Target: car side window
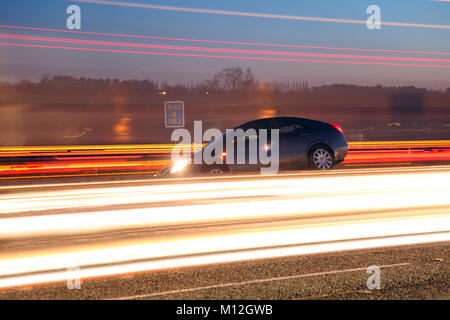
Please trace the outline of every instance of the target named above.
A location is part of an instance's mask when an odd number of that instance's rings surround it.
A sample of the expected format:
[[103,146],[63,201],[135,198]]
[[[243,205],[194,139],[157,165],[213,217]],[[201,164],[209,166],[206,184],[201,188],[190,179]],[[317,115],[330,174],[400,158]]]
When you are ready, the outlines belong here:
[[285,134],[294,132],[295,130],[294,124],[290,123],[285,123],[281,125],[279,131],[280,129],[280,134]]
[[280,135],[292,133],[296,130],[294,123],[288,120],[282,119],[278,119],[272,124],[271,128],[275,129],[279,129],[279,133]]
[[294,121],[295,130],[301,132],[306,132],[311,131],[308,128],[298,121]]

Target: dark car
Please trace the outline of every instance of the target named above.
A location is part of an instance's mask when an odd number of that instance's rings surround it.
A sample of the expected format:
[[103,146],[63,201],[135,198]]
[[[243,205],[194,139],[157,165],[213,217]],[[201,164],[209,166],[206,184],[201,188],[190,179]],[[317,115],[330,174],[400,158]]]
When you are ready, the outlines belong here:
[[[215,148],[220,139],[215,139],[203,148],[198,156],[204,155],[205,151],[211,153],[217,160],[213,163],[193,163],[195,154],[188,160],[172,164],[161,172],[162,175],[170,174],[196,174],[200,173],[219,174],[229,172],[246,172],[260,170],[268,165],[262,163],[262,158],[252,159],[252,140],[257,145],[258,151],[265,151],[271,157],[272,142],[271,129],[278,129],[278,144],[276,148],[278,152],[276,167],[280,170],[292,170],[305,169],[328,170],[344,160],[348,150],[348,145],[340,127],[336,123],[331,124],[315,120],[291,117],[277,117],[273,118],[267,118],[251,121],[234,128],[234,132],[239,129],[249,134],[233,138],[231,145],[237,151],[239,142],[244,144],[240,145],[245,147],[239,163],[238,158],[238,152],[231,152],[227,149],[230,145],[226,143],[227,133],[222,133],[223,140],[217,153]],[[261,144],[263,138],[261,129],[268,131],[267,143]]]

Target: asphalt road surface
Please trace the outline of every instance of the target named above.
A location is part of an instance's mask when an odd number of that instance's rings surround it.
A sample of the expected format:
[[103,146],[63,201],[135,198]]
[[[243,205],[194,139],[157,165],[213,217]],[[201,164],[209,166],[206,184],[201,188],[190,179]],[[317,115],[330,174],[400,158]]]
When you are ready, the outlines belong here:
[[[0,299],[129,299],[133,300],[144,299],[247,299],[441,299],[446,300],[450,299],[449,281],[449,242],[434,244],[340,252],[226,264],[167,270],[159,272],[124,275],[112,278],[81,281],[79,288],[69,289],[66,283],[4,291],[0,292]],[[367,268],[373,265],[380,266],[380,288],[368,289],[367,284],[368,277]]]
[[[42,298],[123,299],[298,299],[309,298],[418,299],[449,299],[448,270],[450,231],[450,166],[382,168],[287,173],[274,176],[251,175],[178,179],[154,179],[130,181],[74,182],[0,187],[0,241],[2,256],[0,263],[0,298],[38,299]],[[367,268],[372,265],[379,266],[381,273],[381,289],[370,290],[367,286]],[[79,280],[81,289],[76,289]]]

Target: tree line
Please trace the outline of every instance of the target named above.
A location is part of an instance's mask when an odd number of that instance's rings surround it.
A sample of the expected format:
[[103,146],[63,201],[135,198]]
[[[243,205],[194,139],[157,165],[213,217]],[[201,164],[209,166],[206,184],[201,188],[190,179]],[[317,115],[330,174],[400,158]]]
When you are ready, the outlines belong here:
[[76,77],[65,75],[56,75],[52,77],[47,74],[42,75],[40,80],[36,82],[25,79],[16,83],[0,82],[0,92],[4,94],[13,91],[18,94],[51,96],[53,95],[74,94],[87,96],[111,92],[125,92],[145,98],[153,95],[168,94],[172,95],[239,94],[256,94],[262,91],[283,95],[311,93],[370,94],[397,94],[402,93],[427,94],[431,93],[449,95],[450,87],[443,92],[421,88],[417,88],[413,86],[405,87],[363,86],[343,84],[324,85],[310,88],[308,81],[277,81],[265,82],[257,80],[251,68],[243,69],[239,67],[229,67],[216,72],[211,79],[200,82],[178,83],[174,84],[147,79],[141,80],[98,79],[86,77]]

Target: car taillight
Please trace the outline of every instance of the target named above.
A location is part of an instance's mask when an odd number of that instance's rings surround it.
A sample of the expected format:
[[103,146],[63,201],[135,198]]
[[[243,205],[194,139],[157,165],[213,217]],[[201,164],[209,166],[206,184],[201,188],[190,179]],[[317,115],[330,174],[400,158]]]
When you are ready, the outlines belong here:
[[344,134],[342,128],[336,123],[328,123],[335,128],[340,132],[343,134]]

